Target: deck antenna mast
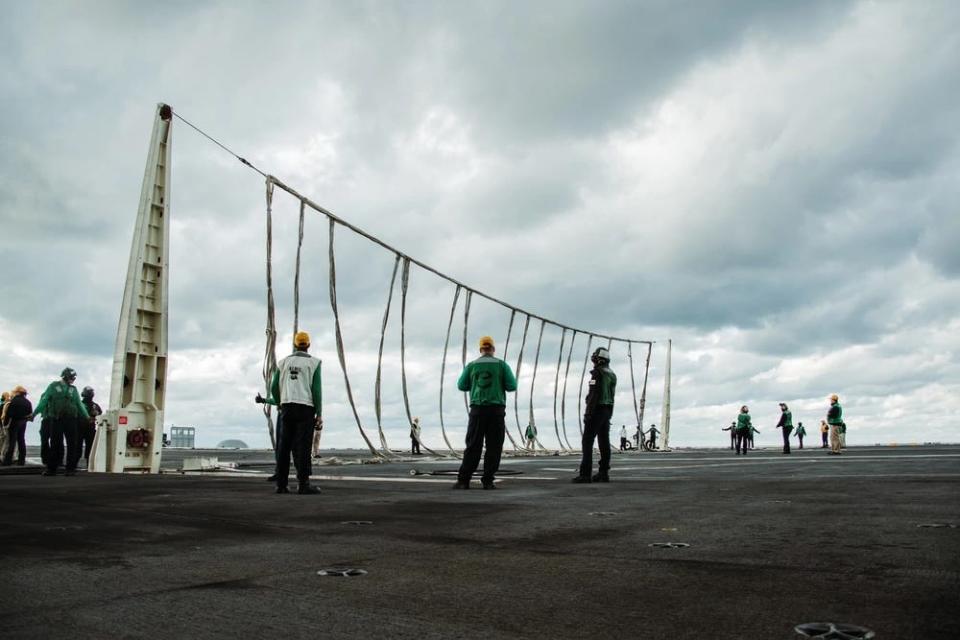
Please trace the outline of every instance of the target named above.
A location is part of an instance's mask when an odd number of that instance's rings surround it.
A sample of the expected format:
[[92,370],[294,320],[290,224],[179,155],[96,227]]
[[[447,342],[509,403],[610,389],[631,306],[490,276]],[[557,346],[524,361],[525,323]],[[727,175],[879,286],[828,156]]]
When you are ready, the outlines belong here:
[[170,159],[172,140],[172,108],[165,104],[157,104],[129,260],[114,356],[109,407],[99,422],[90,463],[91,471],[119,473],[158,473],[160,468],[167,371]]
[[665,451],[669,450],[670,422],[671,388],[671,365],[672,339],[668,339],[665,372],[665,378],[663,400],[661,422],[662,442],[661,449]]

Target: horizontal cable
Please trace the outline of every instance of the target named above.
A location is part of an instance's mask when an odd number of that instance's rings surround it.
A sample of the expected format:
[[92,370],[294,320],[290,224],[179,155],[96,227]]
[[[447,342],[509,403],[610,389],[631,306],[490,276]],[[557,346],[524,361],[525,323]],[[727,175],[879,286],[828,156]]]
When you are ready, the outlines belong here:
[[463,283],[427,264],[399,250],[380,239],[341,218],[332,212],[304,196],[272,175],[266,173],[175,112],[176,117],[244,164],[317,212],[322,214],[332,221],[343,226],[357,234],[429,272],[472,293],[504,307],[524,314],[542,322],[556,327],[618,342],[651,345],[655,342],[613,336],[592,332],[566,325],[515,306]]

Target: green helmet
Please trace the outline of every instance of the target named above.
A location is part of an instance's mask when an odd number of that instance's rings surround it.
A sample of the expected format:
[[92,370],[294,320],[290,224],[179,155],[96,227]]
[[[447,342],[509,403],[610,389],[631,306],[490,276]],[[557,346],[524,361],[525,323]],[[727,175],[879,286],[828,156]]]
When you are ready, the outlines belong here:
[[73,369],[67,366],[61,373],[61,378],[67,381],[71,382],[75,380],[77,376],[77,372]]

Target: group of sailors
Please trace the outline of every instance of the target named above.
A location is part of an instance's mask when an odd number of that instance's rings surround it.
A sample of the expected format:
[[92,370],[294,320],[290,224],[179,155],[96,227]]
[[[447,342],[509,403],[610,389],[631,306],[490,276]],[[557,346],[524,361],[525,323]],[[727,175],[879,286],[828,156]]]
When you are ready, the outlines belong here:
[[75,386],[77,372],[69,366],[62,371],[59,379],[50,383],[42,394],[35,408],[31,403],[27,389],[19,384],[8,392],[3,392],[0,402],[0,465],[26,465],[26,426],[40,415],[41,458],[45,468],[41,475],[48,476],[58,475],[62,467],[64,475],[71,476],[75,474],[81,457],[88,466],[96,431],[96,420],[103,410],[94,400],[95,390],[88,386],[79,393]]
[[651,424],[650,429],[645,432],[642,429],[641,425],[637,425],[635,432],[632,438],[632,445],[628,435],[626,425],[622,425],[620,433],[620,451],[626,451],[632,449],[638,450],[642,448],[652,451],[656,449],[657,435],[661,432],[657,429],[655,424]]
[[[311,483],[312,466],[310,457],[311,441],[323,425],[321,360],[309,354],[311,336],[303,330],[294,335],[293,353],[280,361],[270,383],[267,398],[257,394],[255,401],[280,407],[277,425],[277,459],[275,472],[272,477],[278,494],[289,494],[288,479],[292,456],[298,483],[297,494],[320,494],[320,489]],[[469,395],[469,416],[463,456],[454,489],[469,489],[483,454],[483,466],[480,479],[482,488],[488,490],[496,489],[495,480],[501,459],[505,433],[506,393],[517,391],[517,381],[509,364],[495,356],[496,349],[493,337],[485,336],[479,339],[479,357],[466,364],[457,381],[457,388]],[[571,481],[575,483],[609,482],[610,456],[610,421],[613,410],[617,379],[610,367],[610,354],[606,348],[598,347],[591,356],[592,367],[583,418],[582,457],[578,473]],[[411,453],[419,454],[420,436],[419,419],[414,419],[411,428]],[[525,435],[528,448],[536,446],[536,428],[531,423]],[[600,453],[597,472],[593,473],[593,445],[596,440]],[[655,446],[656,431],[653,426],[650,445]]]
[[[837,394],[833,394],[829,397],[830,403],[825,419],[821,420],[820,427],[822,444],[821,448],[830,448],[829,454],[841,456],[841,451],[845,446],[846,425],[843,419],[843,411]],[[736,420],[721,430],[730,432],[730,447],[738,455],[746,455],[748,450],[754,448],[754,433],[761,433],[753,426],[748,406],[743,404]],[[799,449],[803,449],[803,440],[806,435],[806,430],[802,422],[798,422],[795,430],[793,425],[792,414],[786,403],[780,402],[779,406],[781,412],[779,421],[775,428],[780,429],[783,442],[783,455],[791,454],[790,436],[795,435],[799,442]]]

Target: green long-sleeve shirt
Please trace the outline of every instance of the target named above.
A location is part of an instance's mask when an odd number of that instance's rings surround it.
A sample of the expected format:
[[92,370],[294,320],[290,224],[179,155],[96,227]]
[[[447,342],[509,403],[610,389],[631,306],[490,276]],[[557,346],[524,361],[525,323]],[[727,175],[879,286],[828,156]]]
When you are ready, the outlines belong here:
[[57,380],[50,383],[42,395],[34,411],[34,415],[41,415],[52,419],[81,417],[89,421],[89,415],[75,387],[61,380]]
[[460,391],[469,392],[471,406],[497,405],[506,406],[506,392],[517,391],[517,381],[509,365],[505,362],[491,355],[483,355],[465,366],[458,380],[457,386]]
[[751,418],[748,413],[740,413],[737,418],[737,424],[736,431],[741,432],[747,433],[749,434],[752,428]]
[[[310,387],[310,392],[315,414],[322,417],[322,382],[321,367],[317,366],[312,375]],[[274,372],[271,382],[269,397],[265,399],[265,403],[277,406],[281,405],[281,372],[279,368]]]
[[842,414],[842,409],[839,403],[832,403],[827,414],[827,423],[831,425],[839,425],[843,423]]

